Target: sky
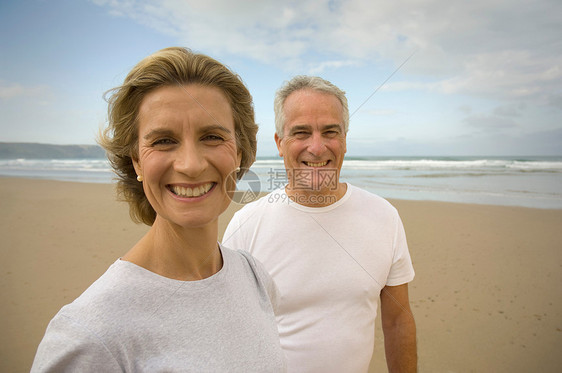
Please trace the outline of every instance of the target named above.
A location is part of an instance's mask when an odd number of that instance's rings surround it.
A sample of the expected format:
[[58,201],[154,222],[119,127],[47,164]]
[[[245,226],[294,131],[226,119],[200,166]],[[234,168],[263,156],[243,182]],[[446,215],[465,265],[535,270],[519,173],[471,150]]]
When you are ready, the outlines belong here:
[[258,137],[258,156],[275,156],[273,101],[275,91],[292,76],[304,74],[321,76],[346,91],[351,115],[347,144],[348,156],[426,156],[562,155],[562,2],[555,0],[418,0],[403,1],[361,0],[238,1],[224,0],[0,0],[0,141],[60,144],[94,144],[97,131],[106,124],[107,108],[104,93],[122,82],[129,70],[143,58],[160,49],[171,46],[184,46],[219,60],[241,76],[253,95],[257,122],[260,126]]

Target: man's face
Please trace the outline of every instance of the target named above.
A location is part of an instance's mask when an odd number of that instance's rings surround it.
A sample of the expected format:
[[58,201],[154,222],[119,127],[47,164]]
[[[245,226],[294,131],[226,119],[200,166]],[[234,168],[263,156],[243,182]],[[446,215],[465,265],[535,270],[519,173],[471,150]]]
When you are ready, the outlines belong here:
[[346,150],[346,135],[344,129],[341,103],[335,96],[328,94],[307,89],[303,89],[290,94],[285,101],[284,107],[285,121],[283,139],[275,133],[275,140],[281,157],[283,157],[289,180],[289,187],[296,189],[307,189],[314,192],[327,193],[339,187],[338,179]]

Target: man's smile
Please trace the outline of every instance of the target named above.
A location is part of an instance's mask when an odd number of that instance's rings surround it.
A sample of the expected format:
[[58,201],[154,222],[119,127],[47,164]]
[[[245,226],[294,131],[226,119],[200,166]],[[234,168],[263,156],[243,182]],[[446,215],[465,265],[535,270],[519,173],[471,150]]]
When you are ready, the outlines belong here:
[[322,167],[326,166],[329,162],[330,161],[316,162],[311,162],[303,161],[304,164],[309,167]]

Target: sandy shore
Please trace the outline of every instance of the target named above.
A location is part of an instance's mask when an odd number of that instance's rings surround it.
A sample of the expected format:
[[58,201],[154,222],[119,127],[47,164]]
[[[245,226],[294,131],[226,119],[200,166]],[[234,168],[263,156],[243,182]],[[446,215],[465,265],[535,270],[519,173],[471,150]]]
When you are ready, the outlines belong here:
[[[410,286],[412,305],[418,328],[420,372],[558,372],[562,366],[562,210],[550,210],[413,201],[393,201],[403,219],[417,276]],[[0,231],[1,243],[0,282],[1,298],[0,372],[27,372],[48,322],[62,305],[70,302],[106,270],[108,266],[136,242],[148,228],[130,222],[126,204],[115,202],[112,185],[0,178]],[[371,371],[385,371],[382,333],[379,326]],[[232,205],[221,218],[221,234],[232,213],[241,206]]]

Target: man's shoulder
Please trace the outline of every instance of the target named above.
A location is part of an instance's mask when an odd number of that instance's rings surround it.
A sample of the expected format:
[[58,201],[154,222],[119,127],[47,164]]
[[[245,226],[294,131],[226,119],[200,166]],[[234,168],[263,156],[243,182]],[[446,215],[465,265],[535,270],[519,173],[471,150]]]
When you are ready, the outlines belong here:
[[350,199],[355,203],[359,203],[359,204],[368,208],[373,208],[384,209],[390,211],[396,211],[395,207],[386,199],[376,194],[359,187],[353,185],[347,182],[348,188],[350,188],[351,195]]
[[[281,199],[287,197],[283,189],[279,189],[267,194],[256,200],[245,205],[235,212],[227,226],[223,236],[222,242],[228,247],[239,249],[247,250],[249,247],[241,246],[236,246],[236,242],[241,237],[256,231],[258,227],[263,227],[267,222],[271,222],[271,217],[277,215],[283,203],[280,203]],[[284,205],[288,205],[286,199]]]
[[287,196],[284,189],[277,189],[251,202],[246,204],[236,212],[236,215],[254,214],[258,210],[263,210],[267,208],[274,208],[277,204],[277,202],[286,202]]

